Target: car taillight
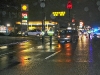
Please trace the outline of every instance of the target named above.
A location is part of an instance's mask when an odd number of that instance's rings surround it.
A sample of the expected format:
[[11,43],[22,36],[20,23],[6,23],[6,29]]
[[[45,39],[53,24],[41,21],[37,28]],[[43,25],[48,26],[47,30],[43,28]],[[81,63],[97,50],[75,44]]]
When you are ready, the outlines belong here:
[[60,38],[60,36],[57,37]]
[[68,38],[72,37],[68,35],[66,37]]

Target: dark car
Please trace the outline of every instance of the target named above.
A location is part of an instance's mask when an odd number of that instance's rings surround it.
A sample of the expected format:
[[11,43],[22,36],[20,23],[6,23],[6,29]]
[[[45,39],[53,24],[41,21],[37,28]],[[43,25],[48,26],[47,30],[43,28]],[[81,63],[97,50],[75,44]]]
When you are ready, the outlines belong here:
[[69,30],[65,29],[63,30],[62,30],[59,32],[57,38],[59,43],[60,42],[77,42],[78,40],[78,31],[76,30]]

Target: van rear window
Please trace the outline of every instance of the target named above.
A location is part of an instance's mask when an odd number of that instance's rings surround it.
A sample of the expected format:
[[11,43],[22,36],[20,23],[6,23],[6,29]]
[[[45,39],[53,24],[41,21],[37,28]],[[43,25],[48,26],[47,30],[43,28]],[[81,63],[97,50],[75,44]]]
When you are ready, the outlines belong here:
[[72,30],[63,30],[59,33],[62,34],[72,34]]

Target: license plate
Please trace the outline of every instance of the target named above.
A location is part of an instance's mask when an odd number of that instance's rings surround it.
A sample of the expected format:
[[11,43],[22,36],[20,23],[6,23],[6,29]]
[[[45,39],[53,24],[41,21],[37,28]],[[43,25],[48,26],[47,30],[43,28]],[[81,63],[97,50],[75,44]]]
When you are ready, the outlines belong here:
[[59,42],[64,43],[66,41],[61,41]]

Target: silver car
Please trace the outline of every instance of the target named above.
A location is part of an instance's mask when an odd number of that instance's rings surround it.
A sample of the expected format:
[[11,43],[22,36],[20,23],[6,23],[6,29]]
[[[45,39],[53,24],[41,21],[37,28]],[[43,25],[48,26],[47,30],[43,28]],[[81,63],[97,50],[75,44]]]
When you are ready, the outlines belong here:
[[33,29],[35,30],[30,30],[25,32],[23,35],[26,36],[41,36],[42,35],[42,31],[38,29]]
[[77,30],[70,30],[64,29],[66,30],[62,30],[58,33],[57,40],[58,38],[58,42],[76,42],[78,39],[78,34]]

